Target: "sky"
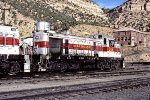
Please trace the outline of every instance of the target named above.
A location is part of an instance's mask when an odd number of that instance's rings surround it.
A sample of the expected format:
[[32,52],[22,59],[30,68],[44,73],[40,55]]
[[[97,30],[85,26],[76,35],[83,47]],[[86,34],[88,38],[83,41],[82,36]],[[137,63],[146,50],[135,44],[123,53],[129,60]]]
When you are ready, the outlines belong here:
[[110,8],[111,9],[116,7],[122,4],[128,0],[92,0],[95,2],[99,5],[100,5],[101,8]]

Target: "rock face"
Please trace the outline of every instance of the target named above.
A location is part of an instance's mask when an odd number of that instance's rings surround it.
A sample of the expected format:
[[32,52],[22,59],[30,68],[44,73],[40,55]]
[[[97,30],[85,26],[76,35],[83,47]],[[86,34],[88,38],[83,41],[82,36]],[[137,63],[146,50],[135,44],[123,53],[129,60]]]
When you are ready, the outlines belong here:
[[73,34],[74,35],[80,36],[84,36],[92,34],[98,34],[96,33],[111,35],[113,34],[114,29],[107,27],[102,27],[93,25],[81,24],[79,25],[77,25],[73,27],[71,27],[71,31]]
[[[20,30],[23,35],[27,34],[31,34],[34,29],[34,25],[36,21],[48,21],[52,23],[55,27],[54,29],[59,31],[59,29],[63,29],[67,27],[72,26],[83,23],[86,24],[90,24],[104,26],[108,26],[108,20],[106,16],[103,12],[99,6],[90,0],[0,0],[0,5],[2,9],[0,9],[0,19],[1,17],[0,23],[1,23],[5,22],[3,21],[6,15],[6,22],[7,24],[11,24],[19,27]],[[7,10],[5,14],[4,13],[4,8],[10,8],[10,10]]]
[[40,2],[45,3],[57,10],[65,14],[66,15],[70,16],[76,19],[76,21],[86,23],[90,23],[90,24],[92,23],[101,25],[102,24],[106,25],[107,23],[107,18],[106,16],[98,5],[94,3],[90,0],[41,0],[43,1],[39,0],[36,0],[36,2]]
[[123,8],[124,9],[128,8],[126,9],[134,12],[148,11],[150,11],[150,1],[148,0],[129,0],[129,2],[127,2]]
[[132,27],[141,31],[150,31],[150,0],[129,0],[123,4],[122,5],[117,7],[117,8],[112,9],[108,14],[110,22],[112,27],[116,28],[123,27]]

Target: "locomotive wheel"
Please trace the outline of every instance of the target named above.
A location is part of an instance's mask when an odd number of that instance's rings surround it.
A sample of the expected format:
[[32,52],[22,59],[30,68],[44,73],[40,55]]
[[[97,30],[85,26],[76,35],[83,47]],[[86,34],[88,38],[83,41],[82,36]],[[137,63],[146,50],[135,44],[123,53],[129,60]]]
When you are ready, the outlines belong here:
[[59,66],[60,66],[60,72],[62,72],[62,73],[67,71],[68,67],[68,64],[64,62],[61,62]]
[[116,67],[116,63],[113,61],[111,65],[111,69],[114,70],[118,69]]
[[80,71],[81,70],[80,66],[80,62],[72,61],[70,62],[68,62],[68,69],[74,71]]
[[38,64],[31,64],[31,70],[30,68],[31,72],[38,72],[39,66]]
[[99,62],[98,60],[97,67],[99,70],[104,70],[105,65],[104,67],[105,64],[104,61],[100,60]]
[[0,66],[1,68],[1,73],[6,74],[8,74],[10,69],[10,67],[9,63],[5,62],[2,62]]
[[119,69],[120,67],[120,62],[118,61],[117,60],[115,66],[116,64],[116,69]]
[[118,70],[120,65],[119,63],[121,63],[119,61],[115,61],[114,66],[115,64],[115,70]]
[[49,62],[47,71],[50,73],[52,73],[54,71],[56,64],[53,62]]
[[102,62],[98,63],[97,62],[97,67],[99,70],[103,70],[103,66]]
[[19,64],[17,62],[13,62],[9,65],[12,65],[10,66],[10,70],[9,74],[15,74],[19,73],[21,69]]
[[110,60],[105,60],[104,63],[105,61],[104,65],[105,64],[104,70],[107,71],[111,71],[111,65]]

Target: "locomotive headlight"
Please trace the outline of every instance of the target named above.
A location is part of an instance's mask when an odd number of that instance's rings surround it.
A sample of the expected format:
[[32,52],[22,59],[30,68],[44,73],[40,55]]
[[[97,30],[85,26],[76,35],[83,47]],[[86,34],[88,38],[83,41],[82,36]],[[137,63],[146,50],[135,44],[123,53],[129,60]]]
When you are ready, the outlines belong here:
[[39,36],[35,36],[35,39],[38,40],[39,38]]

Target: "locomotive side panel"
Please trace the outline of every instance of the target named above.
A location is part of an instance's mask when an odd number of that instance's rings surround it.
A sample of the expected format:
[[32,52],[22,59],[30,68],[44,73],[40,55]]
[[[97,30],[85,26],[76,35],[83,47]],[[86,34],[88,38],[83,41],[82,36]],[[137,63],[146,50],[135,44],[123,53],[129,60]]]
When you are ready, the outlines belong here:
[[53,58],[57,58],[61,56],[62,54],[62,49],[63,39],[57,38],[51,38],[50,36],[49,41],[49,52],[51,57]]
[[89,39],[77,37],[70,37],[68,38],[64,38],[63,43],[64,47],[63,52],[64,55],[66,55],[66,48],[67,50],[66,46],[68,46],[68,54],[72,56],[94,56],[93,45],[93,41],[92,41]]

